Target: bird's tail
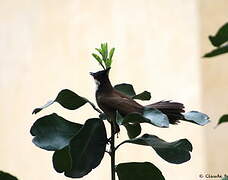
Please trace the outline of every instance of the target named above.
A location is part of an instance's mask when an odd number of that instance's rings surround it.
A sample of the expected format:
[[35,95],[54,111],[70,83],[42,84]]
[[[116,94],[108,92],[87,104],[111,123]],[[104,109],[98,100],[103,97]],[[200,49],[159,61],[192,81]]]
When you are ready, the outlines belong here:
[[179,120],[184,119],[184,117],[182,113],[186,112],[184,110],[184,105],[182,103],[167,101],[160,101],[146,106],[144,107],[151,108],[155,108],[159,110],[163,113],[166,114],[171,124],[175,124],[179,123]]

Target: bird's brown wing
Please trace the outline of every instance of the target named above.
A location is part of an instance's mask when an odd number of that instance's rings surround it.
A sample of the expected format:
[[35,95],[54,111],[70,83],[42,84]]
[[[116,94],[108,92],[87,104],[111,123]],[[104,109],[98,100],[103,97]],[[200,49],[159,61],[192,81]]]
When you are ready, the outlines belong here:
[[118,111],[120,114],[124,116],[130,113],[137,112],[141,113],[143,110],[143,106],[142,106],[133,100],[129,98],[125,98],[118,96],[114,96],[116,97],[108,97],[102,98],[102,97],[99,99],[100,103],[101,109],[106,113],[111,111],[114,112]]

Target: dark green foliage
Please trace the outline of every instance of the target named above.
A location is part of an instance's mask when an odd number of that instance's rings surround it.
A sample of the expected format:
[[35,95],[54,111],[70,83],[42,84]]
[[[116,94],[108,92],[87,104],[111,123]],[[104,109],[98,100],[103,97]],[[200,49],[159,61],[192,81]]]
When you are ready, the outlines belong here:
[[203,126],[209,123],[210,121],[209,122],[209,118],[206,114],[196,111],[191,111],[184,114],[185,121],[192,122],[197,124]]
[[54,103],[54,102],[58,102],[60,104],[65,108],[69,109],[70,110],[74,110],[82,106],[86,103],[88,102],[88,100],[78,95],[72,91],[67,89],[63,89],[65,90],[60,91],[57,97],[54,101],[50,101],[46,104],[45,105],[38,108],[34,109],[33,114],[35,114],[39,112],[43,109],[48,107]]
[[213,46],[217,47],[221,47],[220,46],[228,41],[228,23],[225,23],[218,31],[215,36],[210,35],[209,38],[209,39]]
[[107,140],[106,132],[104,124],[102,120],[98,119],[90,119],[85,122],[85,123],[83,127],[79,132],[71,141],[69,146],[69,150],[71,155],[72,163],[71,169],[69,171],[65,171],[65,175],[69,177],[77,178],[82,177],[89,173],[90,171],[98,166],[103,158],[105,151]]
[[223,54],[228,53],[228,23],[225,23],[218,31],[215,36],[209,36],[209,39],[212,45],[216,47],[216,49],[215,49],[210,52],[205,54],[204,57],[212,57]]
[[34,144],[39,147],[46,150],[50,150],[52,151],[59,150],[63,148],[68,145],[69,145],[70,141],[76,133],[78,133],[82,126],[83,125],[79,124],[68,121],[54,113],[50,115],[48,115],[38,119],[33,125],[31,128],[30,133],[34,136],[33,141]]
[[115,85],[114,88],[119,91],[130,97],[132,97],[136,95],[135,91],[132,85],[131,84],[123,83],[121,84]]
[[98,111],[99,113],[103,113],[98,109],[97,109],[95,105],[87,99],[78,95],[72,91],[67,89],[64,89],[58,93],[57,98],[54,100],[49,101],[44,105],[40,107],[33,110],[32,114],[35,114],[39,112],[45,108],[49,107],[51,105],[55,102],[57,102],[63,106],[65,108],[71,110],[75,110],[79,108],[85,104],[88,103],[94,108],[94,110]]
[[131,84],[123,83],[121,84],[115,85],[114,88],[119,91],[130,97],[134,99],[143,100],[149,100],[151,99],[151,95],[150,92],[146,91],[142,92],[143,93],[136,94],[136,93],[132,85]]
[[217,126],[223,123],[227,123],[228,121],[228,114],[224,114],[219,120]]
[[156,152],[160,157],[167,161],[171,163],[178,164],[183,163],[189,160],[190,160],[191,156],[190,153],[192,150],[193,149],[191,144],[187,139],[183,139],[173,142],[169,143],[165,141],[154,135],[144,134],[144,135],[138,138],[127,140],[120,144],[129,143],[147,146],[151,146]]
[[221,55],[227,53],[228,53],[228,47],[226,44],[226,46],[215,49],[210,52],[205,54],[204,57],[208,57],[207,58],[216,56]]
[[156,166],[149,162],[145,162],[141,163],[137,162],[131,162],[129,163],[122,163],[117,165],[116,170],[119,180],[165,180],[165,179],[161,172]]
[[19,180],[14,176],[11,175],[11,174],[1,171],[0,172],[0,180]]
[[67,172],[71,170],[72,164],[71,157],[69,149],[69,146],[64,147],[63,149],[55,151],[52,158],[53,164],[54,169],[59,173]]
[[124,126],[126,128],[128,136],[130,139],[137,137],[139,134],[140,136],[141,130],[141,125],[138,123],[125,123]]
[[150,100],[151,99],[151,95],[150,92],[146,91],[143,92],[132,97],[133,99],[146,100]]

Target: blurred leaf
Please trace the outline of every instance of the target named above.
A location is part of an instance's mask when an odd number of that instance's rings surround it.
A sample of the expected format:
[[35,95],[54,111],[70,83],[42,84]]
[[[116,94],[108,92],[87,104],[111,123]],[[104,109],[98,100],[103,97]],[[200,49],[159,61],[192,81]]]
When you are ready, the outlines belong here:
[[54,168],[58,173],[62,173],[66,171],[70,171],[72,163],[71,160],[71,158],[69,150],[69,146],[66,146],[66,147],[60,150],[55,151],[52,158]]
[[70,151],[72,162],[72,166],[71,170],[67,171],[64,172],[67,177],[78,178],[82,177],[89,173],[92,169],[96,168],[100,163],[104,155],[107,141],[107,137],[105,127],[103,121],[99,119],[93,118],[95,119],[90,119],[86,121],[84,125],[76,136],[71,140],[70,145]]
[[228,177],[224,177],[224,178],[221,179],[223,180],[228,180]]
[[91,102],[87,99],[78,95],[72,91],[67,89],[65,89],[59,92],[57,97],[54,101],[50,101],[46,104],[45,105],[35,109],[34,110],[32,114],[35,114],[39,112],[45,108],[49,107],[51,105],[55,102],[57,102],[65,108],[71,110],[75,110],[79,108],[85,104],[88,103],[95,109],[96,109],[96,106]]
[[101,49],[95,48],[100,54],[102,57],[103,58],[104,54],[103,56],[103,51]]
[[34,136],[33,141],[34,144],[39,147],[46,150],[52,151],[61,149],[69,144],[72,137],[77,133],[78,133],[82,126],[83,125],[79,124],[68,121],[54,113],[50,115],[48,115],[38,119],[32,126],[30,130],[31,135]]
[[192,122],[197,124],[203,126],[209,123],[210,121],[209,122],[209,118],[206,114],[196,111],[189,111],[191,112],[184,113],[184,119],[185,117],[184,121]]
[[113,55],[115,51],[115,48],[112,48],[109,53],[109,59],[112,60]]
[[124,124],[125,129],[126,128],[128,136],[130,139],[136,138],[139,134],[140,136],[141,130],[141,125],[138,123],[128,123]]
[[123,83],[121,84],[115,85],[114,88],[119,91],[123,93],[128,96],[132,97],[136,95],[136,94],[132,85],[131,84]]
[[92,56],[101,64],[102,64],[102,60],[98,55],[93,53]]
[[223,115],[221,118],[220,118],[218,123],[217,126],[223,123],[227,123],[228,121],[228,114]]
[[0,180],[19,180],[14,176],[11,175],[11,174],[1,171],[0,172]]
[[146,100],[150,100],[151,99],[151,95],[150,92],[146,91],[143,92],[132,97],[133,99]]
[[165,180],[164,175],[163,177],[162,173],[156,166],[149,162],[145,162],[141,163],[137,162],[132,162],[128,163],[122,163],[117,165],[116,169],[119,180]]
[[169,143],[165,141],[154,135],[144,134],[144,135],[138,138],[127,140],[121,143],[117,148],[121,145],[125,143],[129,143],[141,145],[150,146],[154,149],[159,156],[168,162],[176,164],[180,164],[190,160],[191,156],[189,152],[190,151],[192,151],[192,146],[190,142],[186,139],[181,139],[177,141]]
[[223,54],[228,53],[228,45],[227,45],[220,47],[211,51],[211,52],[205,54],[203,57],[208,57],[206,58],[212,57]]
[[215,36],[209,36],[209,38],[211,42],[214,46],[218,47],[225,43],[226,42],[228,42],[228,23],[225,23],[218,31]]
[[106,64],[106,68],[107,70],[110,66],[111,68],[112,60],[108,59],[107,59]]
[[161,127],[169,127],[169,120],[167,116],[160,111],[156,109],[152,108],[146,108],[143,113],[143,117],[147,119],[149,121],[146,121],[156,126]]

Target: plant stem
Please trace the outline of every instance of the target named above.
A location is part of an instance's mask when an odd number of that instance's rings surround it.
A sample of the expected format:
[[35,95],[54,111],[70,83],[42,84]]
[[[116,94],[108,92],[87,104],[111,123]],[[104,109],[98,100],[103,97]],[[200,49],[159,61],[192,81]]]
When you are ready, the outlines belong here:
[[115,125],[113,121],[109,124],[111,124],[111,137],[110,146],[111,152],[110,150],[111,160],[111,180],[115,180]]

